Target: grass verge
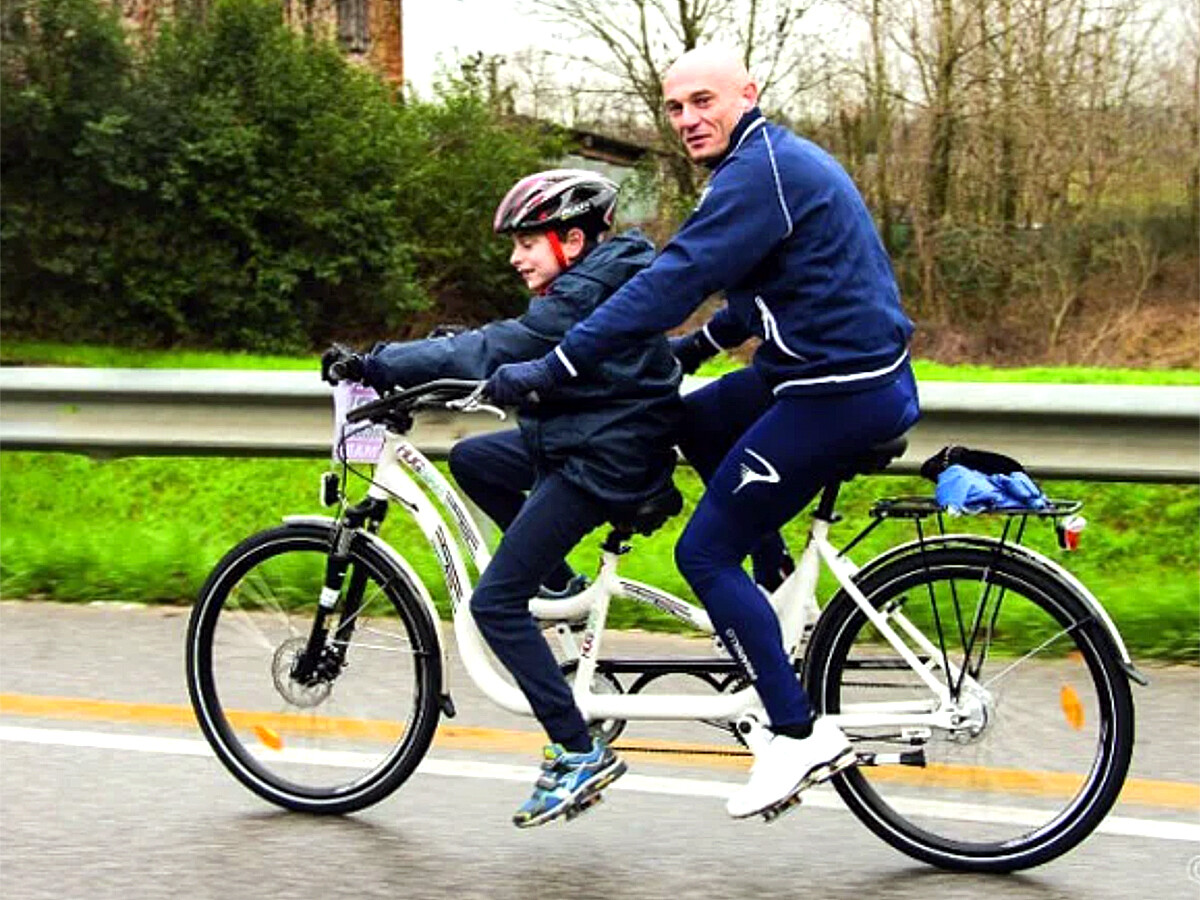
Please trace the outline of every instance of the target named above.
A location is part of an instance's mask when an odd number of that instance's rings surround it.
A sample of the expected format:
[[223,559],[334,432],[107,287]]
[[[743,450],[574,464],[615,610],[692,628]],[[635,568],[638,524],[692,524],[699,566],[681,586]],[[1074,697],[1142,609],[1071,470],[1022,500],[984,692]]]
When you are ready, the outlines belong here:
[[[67,454],[0,453],[0,596],[74,601],[191,603],[210,568],[229,547],[248,534],[277,524],[283,514],[318,512],[314,485],[325,464],[311,460],[127,459],[102,462]],[[1064,562],[1103,601],[1135,656],[1196,663],[1200,658],[1200,491],[1197,487],[1060,482],[1045,486],[1054,495],[1084,499],[1091,522],[1083,551]],[[0,345],[0,364],[100,367],[278,369],[316,370],[316,357],[281,357],[199,351],[148,351],[66,344],[10,341]],[[946,366],[918,360],[916,372],[922,380],[1187,385],[1200,384],[1198,371],[1061,368],[998,369],[976,366]],[[701,488],[690,470],[681,470],[677,480],[689,503],[684,513],[651,538],[639,539],[622,572],[690,598],[690,592],[673,565],[673,547]],[[916,479],[883,477],[856,481],[845,489],[841,506],[845,519],[834,531],[835,542],[847,542],[863,524],[874,496],[927,492],[928,485]],[[383,535],[414,563],[444,612],[449,606],[435,561],[415,529],[393,516]],[[674,621],[646,607],[617,605],[609,620],[618,627],[674,629]],[[896,523],[879,529],[855,555],[860,562],[907,536]],[[570,561],[586,573],[595,569],[599,534],[584,540]],[[1049,528],[1034,525],[1026,542],[1056,558],[1060,556]],[[715,377],[742,364],[725,356],[708,362],[698,374]],[[805,516],[784,531],[794,551],[802,545]],[[955,530],[988,530],[994,522],[954,522]],[[822,597],[828,597],[833,584],[823,583]]]
[[[93,460],[70,454],[7,452],[0,455],[0,597],[92,602],[146,602],[184,604],[192,602],[209,570],[226,550],[249,533],[277,525],[284,514],[317,513],[316,483],[326,464],[314,460],[154,459]],[[1136,658],[1200,662],[1200,586],[1195,565],[1200,553],[1200,487],[1057,482],[1045,485],[1052,495],[1086,500],[1089,525],[1082,552],[1063,558],[1048,523],[1031,523],[1026,543],[1065,563],[1104,603]],[[692,472],[682,469],[677,480],[687,500],[685,512],[652,537],[637,539],[634,552],[623,560],[622,573],[691,598],[690,591],[673,566],[673,547],[701,488]],[[928,492],[920,479],[887,476],[856,480],[846,488],[840,506],[846,519],[834,528],[834,543],[846,543],[866,521],[871,500],[878,496]],[[435,560],[415,527],[396,514],[384,525],[383,536],[414,564],[445,614],[449,606]],[[617,603],[610,619],[613,626],[671,630],[675,622],[644,605]],[[892,522],[877,530],[853,555],[861,562],[911,534],[907,526]],[[600,533],[585,539],[570,558],[578,570],[591,573],[596,565]],[[794,552],[801,547],[806,519],[803,515],[784,531]],[[954,521],[953,530],[991,530],[995,521]],[[832,584],[824,583],[820,596],[829,598]]]

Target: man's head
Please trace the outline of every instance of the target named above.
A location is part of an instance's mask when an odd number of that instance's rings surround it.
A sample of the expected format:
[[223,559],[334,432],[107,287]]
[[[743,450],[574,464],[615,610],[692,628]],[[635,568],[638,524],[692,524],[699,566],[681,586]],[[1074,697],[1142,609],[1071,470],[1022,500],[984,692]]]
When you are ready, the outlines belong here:
[[576,262],[612,225],[618,190],[616,183],[589,170],[558,169],[536,173],[521,180],[510,190],[497,208],[494,219],[494,229],[498,234],[512,234],[513,248],[510,261],[532,291],[540,293],[546,290],[555,277]]
[[729,148],[730,136],[743,114],[757,105],[758,89],[738,55],[731,49],[708,45],[685,53],[666,72],[663,82],[666,115],[671,125],[679,135],[691,159],[697,162],[708,162],[720,158]]

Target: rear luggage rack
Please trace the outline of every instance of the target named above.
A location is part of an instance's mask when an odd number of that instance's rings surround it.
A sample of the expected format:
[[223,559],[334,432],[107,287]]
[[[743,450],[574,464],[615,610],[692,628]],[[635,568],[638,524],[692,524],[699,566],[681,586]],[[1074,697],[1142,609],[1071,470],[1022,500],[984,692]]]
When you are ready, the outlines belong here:
[[[1003,547],[1010,539],[1017,544],[1021,544],[1029,517],[1052,520],[1060,548],[1071,552],[1078,547],[1079,535],[1086,523],[1082,518],[1074,515],[1083,507],[1083,502],[1075,500],[1048,499],[1042,508],[1020,507],[986,510],[955,517],[969,520],[990,517],[1002,519],[1004,523],[998,546]],[[869,511],[871,520],[854,539],[841,549],[840,554],[845,556],[884,521],[891,519],[905,519],[913,522],[918,540],[923,543],[927,537],[921,522],[932,517],[936,519],[938,535],[946,535],[945,519],[948,513],[933,496],[906,496],[877,500]],[[1015,534],[1011,534],[1013,523],[1017,523]]]
[[[932,496],[909,496],[878,500],[870,510],[871,517],[879,519],[892,518],[921,519],[936,515],[942,517],[946,512]],[[1028,516],[1056,518],[1076,513],[1083,505],[1082,501],[1049,499],[1043,508],[1020,507],[986,510],[976,513],[967,514],[971,518],[982,516]]]

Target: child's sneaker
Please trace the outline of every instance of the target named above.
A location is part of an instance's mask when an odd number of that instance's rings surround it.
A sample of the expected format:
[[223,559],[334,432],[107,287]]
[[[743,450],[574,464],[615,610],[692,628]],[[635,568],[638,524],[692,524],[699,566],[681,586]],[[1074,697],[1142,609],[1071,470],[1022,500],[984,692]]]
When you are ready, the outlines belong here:
[[812,734],[808,738],[798,739],[775,733],[756,754],[749,782],[730,797],[727,803],[727,811],[732,817],[743,818],[758,814],[765,814],[793,799],[799,792],[854,764],[856,756],[848,740],[838,727],[828,720],[820,718],[814,721]]
[[537,781],[531,798],[522,805],[513,816],[514,825],[522,828],[540,825],[567,813],[569,817],[598,800],[598,793],[622,775],[627,769],[626,764],[599,739],[594,739],[591,751],[584,753],[567,752],[559,743],[545,746],[543,753],[542,773]]

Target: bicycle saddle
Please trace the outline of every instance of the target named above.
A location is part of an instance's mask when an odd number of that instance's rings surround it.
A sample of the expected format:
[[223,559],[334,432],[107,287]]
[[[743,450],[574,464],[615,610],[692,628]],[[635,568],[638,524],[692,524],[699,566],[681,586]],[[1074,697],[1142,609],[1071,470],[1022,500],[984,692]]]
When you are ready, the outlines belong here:
[[610,515],[610,522],[618,531],[650,535],[683,509],[683,498],[673,482],[668,482],[664,488],[644,501],[619,507]]
[[882,471],[895,459],[903,455],[907,447],[907,439],[903,435],[889,441],[874,445],[861,454],[846,461],[840,468],[838,473],[840,478],[847,480],[857,475],[864,475]]

